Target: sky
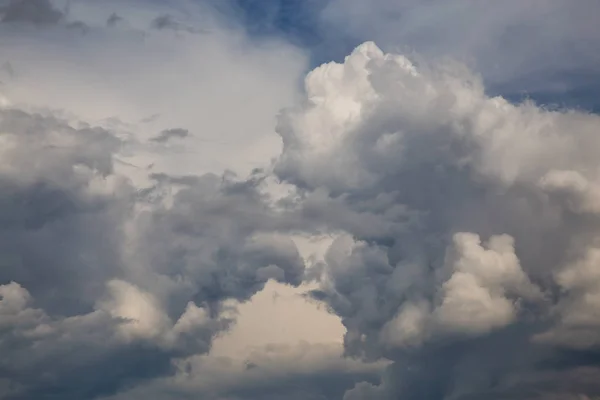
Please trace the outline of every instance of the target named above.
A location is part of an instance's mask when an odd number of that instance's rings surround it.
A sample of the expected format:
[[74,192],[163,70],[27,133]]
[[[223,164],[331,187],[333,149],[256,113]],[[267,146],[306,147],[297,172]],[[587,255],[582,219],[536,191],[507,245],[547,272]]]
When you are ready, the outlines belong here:
[[0,399],[13,400],[205,400],[600,400],[600,26],[600,3],[594,0],[548,0],[488,2],[457,0],[0,0]]

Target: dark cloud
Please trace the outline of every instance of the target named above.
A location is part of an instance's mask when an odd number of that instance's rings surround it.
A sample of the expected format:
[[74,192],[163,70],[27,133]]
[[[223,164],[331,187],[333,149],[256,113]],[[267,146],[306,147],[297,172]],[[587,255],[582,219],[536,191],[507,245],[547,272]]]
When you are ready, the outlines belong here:
[[157,17],[152,21],[151,26],[156,29],[178,29],[181,25],[173,19],[174,18],[169,15],[162,15]]
[[65,16],[63,12],[55,8],[53,4],[48,0],[11,0],[2,12],[2,22],[21,22],[32,23],[36,25],[53,25],[57,24],[63,20]]
[[205,33],[206,31],[200,28],[196,27],[190,26],[184,22],[180,21],[176,19],[172,15],[164,14],[159,16],[152,20],[151,24],[151,28],[159,30],[170,30],[174,31],[179,32],[183,31],[191,33]]
[[85,34],[89,32],[90,28],[86,23],[77,20],[73,21],[68,21],[68,8],[64,11],[58,10],[50,0],[11,0],[4,8],[0,8],[1,22],[8,24],[33,25],[39,27],[51,27],[60,26],[72,30],[77,31],[81,34]]
[[115,12],[113,12],[108,18],[106,22],[106,24],[108,27],[112,27],[117,26],[120,22],[124,21],[122,20],[124,19]]
[[[9,383],[0,396],[10,399],[46,398],[89,399],[111,394],[138,381],[170,374],[173,359],[207,352],[215,335],[228,328],[234,318],[228,300],[244,301],[260,290],[269,279],[296,285],[302,282],[304,265],[293,242],[277,232],[277,215],[259,189],[260,180],[239,181],[230,176],[211,175],[182,179],[155,176],[156,185],[142,194],[113,168],[113,157],[119,151],[120,141],[110,131],[90,127],[76,128],[55,117],[2,108],[0,112],[0,138],[3,144],[0,171],[0,227],[2,263],[0,270],[0,347],[3,357],[1,367],[3,379]],[[158,201],[168,185],[185,184],[175,195],[169,207]]]
[[154,173],[149,175],[150,178],[160,184],[177,184],[187,186],[192,186],[197,184],[201,182],[201,177],[196,175],[178,176],[173,176],[163,173]]
[[16,281],[25,286],[48,311],[68,315],[90,309],[95,295],[102,293],[105,280],[120,269],[120,256],[117,244],[121,241],[121,221],[130,208],[128,189],[125,182],[121,192],[115,198],[109,193],[95,192],[91,186],[96,180],[100,185],[104,179],[113,179],[112,154],[119,145],[119,141],[107,131],[94,128],[75,129],[55,118],[29,114],[15,110],[2,110],[0,114],[0,129],[4,140],[12,144],[11,150],[3,153],[3,164],[11,167],[0,174],[1,197],[0,234],[3,238],[1,247],[4,260],[0,275],[0,282]]
[[81,34],[85,34],[89,32],[90,28],[88,25],[81,21],[75,21],[67,24],[67,28],[79,31]]
[[[149,214],[143,214],[140,219],[144,236],[142,253],[146,258],[145,263],[156,272],[175,281],[185,277],[186,287],[173,294],[173,302],[181,301],[181,296],[191,295],[197,303],[207,303],[218,306],[219,302],[228,298],[247,300],[253,294],[260,290],[269,278],[298,285],[302,280],[304,266],[293,242],[285,236],[276,233],[281,224],[272,212],[264,195],[259,190],[260,181],[234,182],[212,175],[205,175],[194,182],[188,178],[184,183],[189,186],[174,195],[174,206],[168,209],[159,209]],[[148,275],[146,285],[155,285],[152,275]]]
[[191,358],[178,365],[179,373],[172,379],[152,382],[111,397],[110,400],[131,399],[140,399],[163,400],[175,398],[189,398],[200,397],[204,398],[249,400],[262,399],[279,399],[286,398],[302,400],[313,399],[340,399],[347,390],[358,380],[374,382],[380,377],[381,365],[373,365],[363,364],[357,361],[340,357],[338,345],[301,343],[297,345],[284,346],[270,345],[265,348],[258,348],[245,360],[239,360],[222,357],[199,357]]
[[[499,97],[489,98],[479,80],[460,65],[445,64],[440,67],[416,66],[403,56],[382,53],[372,42],[355,49],[343,64],[330,63],[310,73],[306,81],[307,101],[281,114],[278,130],[285,146],[275,166],[275,174],[299,188],[301,208],[314,210],[323,226],[336,227],[343,232],[326,253],[320,288],[311,294],[340,316],[347,330],[344,343],[347,354],[372,359],[384,357],[395,361],[380,385],[360,384],[346,394],[346,399],[445,398],[486,398],[487,394],[518,391],[541,373],[569,379],[584,360],[573,356],[572,365],[563,370],[541,367],[557,359],[558,349],[567,348],[591,354],[599,347],[596,338],[600,329],[595,312],[600,285],[597,271],[598,205],[600,201],[596,155],[600,145],[596,133],[599,117],[581,112],[548,111],[529,103],[514,105]],[[578,386],[576,380],[562,387],[572,395],[593,395],[598,387]],[[553,388],[533,383],[539,393],[552,393]],[[341,204],[336,213],[328,207],[335,201]]]
[[160,132],[158,135],[151,139],[152,141],[160,143],[165,143],[172,139],[182,139],[188,137],[190,134],[187,129],[179,128],[174,128],[170,129],[166,129]]

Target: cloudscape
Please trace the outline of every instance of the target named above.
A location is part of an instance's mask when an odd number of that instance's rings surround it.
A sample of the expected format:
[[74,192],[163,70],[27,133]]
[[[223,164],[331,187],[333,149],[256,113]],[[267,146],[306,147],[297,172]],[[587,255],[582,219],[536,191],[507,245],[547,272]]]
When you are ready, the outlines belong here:
[[13,400],[481,400],[600,400],[600,2],[555,0],[484,2],[461,0],[0,0],[0,399]]

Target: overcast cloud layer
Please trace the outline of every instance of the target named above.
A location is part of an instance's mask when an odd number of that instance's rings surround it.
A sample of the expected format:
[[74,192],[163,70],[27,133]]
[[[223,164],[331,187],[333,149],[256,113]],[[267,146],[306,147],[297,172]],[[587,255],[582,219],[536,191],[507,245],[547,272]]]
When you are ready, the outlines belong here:
[[[597,86],[600,32],[592,21],[600,9],[594,2],[536,2],[535,8],[511,1],[488,8],[467,7],[464,1],[437,2],[333,0],[321,5],[272,2],[254,6],[236,1],[90,1],[0,0],[0,399],[291,400],[600,399],[600,119],[587,92],[578,98],[578,85]],[[513,99],[520,90],[550,94],[549,103],[575,105],[570,109]],[[320,57],[337,58],[345,44],[364,41],[342,61],[309,66]],[[307,20],[282,23],[295,12]]]

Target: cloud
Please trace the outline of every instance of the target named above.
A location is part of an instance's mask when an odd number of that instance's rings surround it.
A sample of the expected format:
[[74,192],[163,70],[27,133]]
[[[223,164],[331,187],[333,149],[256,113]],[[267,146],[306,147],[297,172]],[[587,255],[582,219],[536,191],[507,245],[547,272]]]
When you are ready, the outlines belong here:
[[[138,166],[154,163],[154,172],[185,175],[232,170],[244,176],[257,167],[262,167],[278,154],[281,144],[274,130],[273,120],[281,107],[292,102],[298,90],[297,84],[305,70],[306,60],[305,52],[280,40],[266,39],[260,43],[253,43],[238,25],[217,20],[204,2],[194,3],[178,1],[164,3],[131,1],[109,2],[80,1],[71,3],[68,21],[80,20],[90,28],[85,37],[61,25],[41,30],[24,29],[18,26],[1,25],[0,64],[10,62],[16,75],[12,78],[3,79],[2,93],[16,105],[35,109],[51,107],[67,118],[81,119],[93,124],[117,130],[120,137],[127,138],[125,146],[131,148],[134,142],[147,142],[164,130],[184,128],[193,134],[186,138],[185,147],[174,144],[167,149],[147,143],[146,147],[124,152],[122,160]],[[152,20],[166,13],[194,29],[207,28],[211,33],[202,35],[149,28]],[[106,27],[106,21],[115,11],[124,21],[116,27]],[[139,121],[152,115],[160,116],[143,124]],[[109,121],[120,121],[118,127]],[[92,96],[94,101],[81,101]]]
[[150,140],[160,143],[167,143],[170,139],[185,138],[189,136],[189,132],[187,129],[179,128],[174,128],[170,129],[166,129],[160,132],[160,134]]
[[[264,64],[276,61],[269,48],[241,50],[243,35],[221,28],[210,38],[188,40],[160,31],[146,41],[156,47],[142,58],[122,59],[133,77],[161,60],[153,50],[206,48],[210,61],[198,60],[185,77],[180,64],[172,65],[178,79],[162,88],[154,87],[152,97],[134,83],[121,75],[107,72],[98,86],[94,89],[95,61],[104,60],[113,67],[114,50],[132,54],[130,45],[141,38],[135,27],[137,14],[119,8],[129,24],[108,30],[87,18],[85,6],[78,2],[69,14],[90,23],[89,36],[72,35],[63,24],[46,29],[20,31],[19,22],[3,25],[2,59],[10,60],[16,72],[2,89],[7,98],[0,110],[0,138],[2,145],[0,213],[2,309],[9,309],[0,337],[3,355],[0,397],[17,399],[53,397],[91,399],[121,391],[124,387],[173,373],[172,364],[179,359],[208,352],[215,337],[230,328],[236,317],[235,307],[262,289],[268,279],[297,286],[302,282],[304,263],[291,239],[278,233],[278,218],[258,178],[237,178],[210,161],[199,166],[197,151],[193,155],[194,162],[180,170],[182,156],[170,168],[164,164],[174,161],[172,153],[147,149],[148,132],[167,131],[175,120],[198,128],[198,100],[206,96],[219,103],[218,96],[194,91],[197,100],[180,99],[187,116],[169,114],[159,103],[162,95],[172,103],[174,93],[199,75],[210,80],[235,58],[244,59],[248,86],[240,81],[235,87],[236,94],[253,93],[256,85],[264,90],[234,127],[221,124],[222,117],[239,108],[224,95],[227,105],[209,125],[204,120],[202,132],[238,134],[242,125],[262,133],[284,98],[294,91],[283,81],[293,83],[300,66],[283,73],[270,73]],[[138,126],[135,122],[153,112],[153,107],[135,107],[137,99],[152,98],[161,119]],[[90,45],[86,54],[68,50],[79,40]],[[40,67],[39,60],[48,56],[60,65]],[[80,60],[79,68],[67,61],[72,55]],[[23,53],[23,42],[37,51]],[[44,97],[54,91],[55,103]],[[208,170],[218,171],[219,175],[203,175]],[[152,161],[155,165],[151,171],[144,169]],[[257,62],[257,76],[250,72]],[[259,149],[264,144],[249,140]],[[48,85],[44,90],[34,81]],[[214,147],[209,152],[219,159]],[[285,49],[299,58],[294,49]]]
[[508,297],[515,297],[521,300],[533,300],[542,298],[538,288],[532,284],[522,270],[518,259],[515,254],[513,238],[506,235],[492,236],[487,244],[487,249],[481,246],[479,236],[472,234],[460,233],[454,235],[451,262],[454,271],[449,279],[442,286],[442,299],[436,315],[443,329],[476,334],[484,334],[514,322],[517,312],[517,301]]
[[48,0],[10,0],[2,12],[2,22],[9,23],[22,22],[35,24],[36,25],[52,25],[57,24],[63,20],[64,16],[63,12],[55,8],[53,4]]
[[177,364],[177,371],[174,377],[154,382],[109,398],[110,400],[148,398],[154,400],[198,396],[219,399],[238,399],[242,400],[290,398],[299,400],[341,398],[345,390],[352,386],[354,381],[367,379],[373,382],[377,379],[385,363],[366,364],[342,357],[341,349],[338,345],[329,343],[317,344],[300,343],[293,345],[269,345],[263,348],[257,348],[244,359],[221,357],[200,356],[187,359]]
[[478,235],[470,233],[458,233],[453,236],[453,245],[448,250],[444,267],[452,271],[450,276],[441,286],[439,304],[433,311],[427,301],[414,304],[408,302],[402,306],[398,315],[383,327],[384,343],[394,346],[419,345],[431,335],[443,333],[465,334],[475,336],[482,335],[511,324],[517,319],[519,302],[541,300],[542,295],[538,288],[532,284],[522,270],[519,261],[514,252],[514,243],[512,237],[505,235],[491,237],[485,248],[481,244]]
[[116,12],[113,12],[107,19],[106,21],[106,25],[109,27],[113,27],[118,25],[122,20],[123,22],[123,18],[119,16]]
[[[186,398],[245,399],[542,398],[592,398],[600,393],[598,382],[599,229],[598,116],[580,111],[543,108],[531,102],[513,103],[496,95],[498,87],[538,73],[541,80],[590,63],[594,41],[572,60],[567,57],[576,40],[591,37],[595,31],[584,17],[577,31],[569,28],[555,50],[565,58],[540,66],[531,60],[551,54],[542,45],[529,55],[513,40],[504,52],[492,52],[507,38],[506,21],[532,34],[522,44],[538,43],[548,23],[532,17],[529,6],[510,5],[481,19],[483,9],[465,10],[460,2],[421,4],[375,1],[363,16],[351,13],[363,5],[350,1],[331,1],[323,17],[334,23],[348,22],[349,32],[362,33],[364,18],[399,15],[407,24],[379,24],[372,33],[389,48],[397,28],[411,47],[424,49],[421,60],[383,51],[370,41],[360,46],[341,63],[326,63],[308,74],[303,92],[296,86],[306,65],[307,53],[277,38],[248,36],[248,27],[223,19],[210,2],[82,1],[60,11],[47,2],[13,2],[4,10],[12,22],[0,24],[0,63],[8,65],[0,99],[0,322],[0,397],[9,399]],[[462,59],[473,55],[482,78],[460,64],[439,58],[443,49]],[[563,6],[540,2],[552,22],[565,12]],[[295,301],[276,306],[263,298],[270,294],[278,299],[293,294]],[[460,41],[477,20],[475,42]],[[83,21],[87,35],[72,31],[72,21]],[[490,66],[494,59],[507,62],[500,72]],[[332,315],[317,318],[315,303]],[[462,17],[439,22],[445,12]],[[573,9],[587,18],[587,4]],[[286,11],[265,23],[275,25]]]
[[[161,182],[145,191],[138,191],[129,179],[114,169],[113,160],[122,143],[110,130],[85,126],[76,128],[56,116],[29,113],[11,108],[0,110],[0,126],[3,161],[0,166],[2,258],[0,299],[2,314],[3,377],[11,382],[11,389],[2,396],[15,399],[59,395],[63,398],[93,398],[116,391],[125,383],[169,373],[172,359],[207,352],[214,337],[229,327],[235,317],[231,302],[247,300],[270,280],[297,285],[302,281],[304,263],[290,238],[277,234],[277,215],[258,188],[260,181],[238,181],[214,175],[200,176],[173,195],[169,203],[157,201],[168,182]],[[100,372],[111,365],[121,366],[110,373]]]
[[[282,113],[277,127],[285,146],[273,169],[279,178],[298,187],[299,205],[320,193],[319,200],[311,202],[311,209],[327,208],[327,202],[338,201],[347,211],[342,235],[333,243],[325,257],[321,287],[311,294],[340,316],[347,331],[344,342],[347,353],[368,359],[387,358],[395,361],[379,386],[360,384],[346,394],[346,398],[469,398],[518,389],[530,378],[539,392],[548,392],[547,381],[536,381],[537,374],[555,374],[567,378],[580,365],[576,351],[595,353],[597,284],[593,271],[599,228],[596,213],[598,174],[597,152],[600,145],[596,133],[600,120],[597,115],[567,110],[547,110],[529,102],[514,105],[501,97],[488,97],[480,78],[456,63],[418,65],[403,56],[384,52],[371,42],[361,45],[341,63],[324,64],[310,73],[305,80],[306,99]],[[364,230],[365,223],[352,224],[359,214],[385,217],[387,229]],[[323,213],[321,219],[325,226],[335,227],[338,219],[331,213]],[[575,384],[570,395],[595,394],[596,387],[576,389]],[[520,359],[501,353],[510,348]],[[585,365],[597,370],[597,362]]]
[[195,33],[206,32],[201,29],[188,26],[174,19],[171,15],[164,14],[159,16],[152,20],[151,25],[152,29],[162,30],[167,29],[175,31],[186,31],[190,33]]
[[58,9],[52,1],[48,0],[8,0],[4,4],[0,3],[0,8],[1,22],[19,30],[24,26],[32,25],[41,28],[64,27],[69,29],[78,31],[83,34],[88,32],[89,28],[84,22],[77,20],[70,20],[69,15],[69,7],[67,3],[63,10]]
[[0,212],[3,260],[0,275],[2,283],[14,280],[28,289],[36,300],[42,302],[50,312],[68,315],[88,309],[91,305],[87,296],[94,296],[102,292],[104,279],[120,270],[121,256],[117,245],[122,239],[120,228],[124,217],[128,212],[133,192],[125,179],[114,174],[112,156],[119,146],[119,140],[106,130],[89,127],[77,129],[54,117],[28,113],[17,110],[0,110],[0,136],[3,144],[0,177],[2,191]]
[[[147,29],[153,19],[165,13],[194,26],[200,25],[196,7],[186,14],[173,5],[128,9],[132,2],[100,6],[95,2],[76,2],[69,8],[68,19],[82,20],[90,28],[87,35],[76,35],[62,22],[35,30],[23,28],[23,21],[2,25],[2,60],[15,68],[2,90],[6,97],[0,110],[0,187],[0,234],[3,238],[0,274],[0,308],[2,312],[0,397],[10,399],[44,398],[93,399],[172,380],[167,389],[184,397],[203,388],[178,386],[187,359],[206,354],[206,366],[216,361],[210,353],[213,342],[230,330],[237,319],[237,308],[261,291],[269,281],[294,286],[302,285],[306,263],[288,232],[301,225],[299,214],[287,215],[268,193],[265,172],[246,173],[257,163],[267,166],[280,145],[271,123],[281,105],[292,100],[305,61],[302,52],[282,42],[266,40],[253,45],[238,28],[213,25],[210,36]],[[240,396],[279,395],[289,390],[301,393],[343,393],[355,380],[372,379],[381,369],[342,359],[339,343],[326,354],[336,360],[322,369],[332,378],[323,380],[310,371],[311,364],[297,371],[300,383],[315,386],[298,391],[294,376],[282,386],[268,376],[286,377],[285,369],[305,351],[294,352],[278,364],[265,361],[260,349],[253,374],[245,375],[236,369],[222,371],[222,380],[232,382],[237,373],[245,378],[244,384],[230,390]],[[186,135],[186,148],[151,144],[157,131],[164,141]],[[106,28],[106,21],[116,11],[127,22]],[[223,166],[242,172],[241,178],[230,172],[223,173]],[[172,126],[189,126],[195,135]],[[149,115],[158,115],[155,119],[137,123]]]
[[582,1],[575,5],[567,0],[551,1],[541,0],[530,3],[511,1],[490,5],[473,5],[465,1],[376,0],[367,4],[359,0],[331,0],[321,15],[329,36],[342,35],[356,41],[372,40],[387,50],[411,54],[415,52],[427,59],[451,57],[468,64],[483,76],[488,90],[520,98],[530,96],[549,103],[599,109],[593,94],[597,93],[599,32],[595,22],[600,6],[594,1]]

